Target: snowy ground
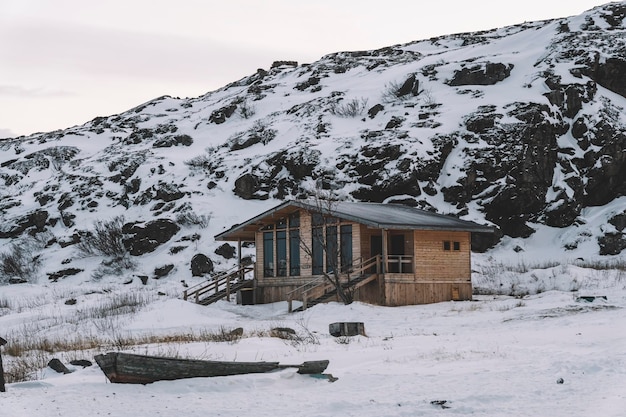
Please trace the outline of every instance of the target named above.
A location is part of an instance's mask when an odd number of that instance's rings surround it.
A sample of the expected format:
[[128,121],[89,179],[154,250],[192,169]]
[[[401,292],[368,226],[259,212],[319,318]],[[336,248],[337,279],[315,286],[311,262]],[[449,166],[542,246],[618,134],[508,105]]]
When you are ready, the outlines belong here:
[[[189,416],[377,416],[464,415],[487,416],[625,416],[626,404],[626,298],[625,281],[617,280],[609,287],[585,278],[584,271],[559,267],[558,271],[578,275],[579,291],[548,291],[519,297],[484,295],[471,302],[448,302],[430,305],[389,308],[356,303],[346,306],[334,303],[316,306],[303,313],[288,314],[286,303],[242,307],[226,300],[205,308],[168,296],[157,297],[140,311],[117,322],[118,330],[134,334],[165,334],[244,327],[244,337],[236,343],[212,342],[142,346],[129,349],[134,352],[182,355],[210,359],[247,361],[262,360],[299,363],[305,360],[329,359],[328,372],[339,379],[334,382],[301,375],[290,369],[274,373],[161,382],[145,385],[110,384],[96,365],[87,368],[73,367],[73,374],[59,375],[47,367],[35,381],[7,384],[7,392],[0,395],[0,416],[53,416],[76,417],[105,415],[142,417],[182,415]],[[66,288],[39,286],[2,286],[2,297],[13,300],[13,311],[0,314],[0,328],[5,337],[31,324],[37,332],[63,337],[91,331],[89,322],[69,324],[67,317],[75,317],[90,304],[102,303],[103,294],[93,294],[92,284],[73,285]],[[367,336],[336,339],[328,334],[328,324],[338,321],[364,321]],[[305,341],[292,342],[269,336],[258,337],[274,327],[292,327]],[[67,361],[72,358],[92,359],[94,352],[60,352],[49,355]],[[578,295],[606,295],[608,299],[583,302],[575,300]],[[154,289],[139,285],[122,289],[148,293]],[[62,301],[71,295],[77,299],[77,305],[65,305]],[[33,324],[46,322],[47,328]],[[20,299],[23,308],[15,307]],[[115,293],[110,287],[105,294]]]

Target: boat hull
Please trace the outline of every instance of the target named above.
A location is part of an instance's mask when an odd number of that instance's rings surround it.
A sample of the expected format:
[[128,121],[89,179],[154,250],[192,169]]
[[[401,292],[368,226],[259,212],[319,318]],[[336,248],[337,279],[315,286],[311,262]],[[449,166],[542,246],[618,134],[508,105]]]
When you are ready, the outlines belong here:
[[290,367],[298,368],[298,373],[313,374],[322,373],[328,365],[328,361],[318,361],[306,362],[301,365],[281,365],[277,362],[236,362],[183,359],[141,355],[118,352],[112,352],[102,355],[97,355],[93,358],[111,383],[147,384],[162,380],[174,380],[187,378],[224,376],[254,373],[263,373]]

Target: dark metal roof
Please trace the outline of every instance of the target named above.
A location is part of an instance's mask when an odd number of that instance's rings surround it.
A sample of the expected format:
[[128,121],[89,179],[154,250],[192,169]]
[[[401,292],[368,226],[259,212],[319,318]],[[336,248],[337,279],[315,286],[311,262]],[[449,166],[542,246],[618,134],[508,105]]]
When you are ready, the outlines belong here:
[[270,224],[300,208],[313,212],[318,212],[379,229],[439,230],[446,231],[461,231],[487,233],[494,233],[494,228],[473,222],[461,220],[456,217],[438,214],[408,206],[396,204],[353,202],[320,202],[309,200],[295,200],[285,202],[240,224],[234,226],[230,229],[215,236],[215,240],[253,240],[255,232],[264,226]]

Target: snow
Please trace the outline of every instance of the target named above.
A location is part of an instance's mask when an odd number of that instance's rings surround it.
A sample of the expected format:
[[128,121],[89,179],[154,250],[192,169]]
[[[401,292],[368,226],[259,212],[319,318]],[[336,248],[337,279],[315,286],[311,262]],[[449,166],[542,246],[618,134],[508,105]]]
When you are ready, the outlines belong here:
[[[328,57],[310,66],[272,68],[262,83],[262,98],[248,92],[253,84],[237,83],[195,99],[160,98],[105,120],[109,125],[100,134],[91,122],[56,135],[33,135],[0,148],[3,163],[58,144],[81,149],[75,160],[56,168],[31,170],[25,180],[0,188],[0,198],[22,203],[6,208],[6,226],[13,217],[42,208],[35,194],[55,184],[54,197],[79,192],[81,183],[70,182],[68,178],[105,179],[117,173],[108,165],[132,154],[146,154],[146,159],[133,176],[143,181],[134,198],[160,183],[180,184],[192,213],[211,217],[208,227],[186,226],[166,244],[137,259],[137,269],[94,279],[102,257],[82,257],[74,247],[49,246],[41,253],[42,272],[37,283],[0,286],[0,336],[12,341],[99,339],[98,349],[34,353],[45,360],[32,381],[7,384],[7,393],[0,393],[0,417],[95,416],[206,416],[320,416],[343,415],[360,417],[442,415],[509,416],[624,416],[626,412],[626,278],[622,256],[598,257],[598,236],[615,228],[607,220],[625,210],[626,196],[602,206],[584,208],[575,224],[563,229],[530,223],[535,232],[528,239],[504,237],[496,247],[472,258],[475,301],[400,307],[382,307],[358,303],[317,305],[303,313],[288,314],[286,303],[244,306],[223,300],[206,308],[180,299],[186,284],[193,285],[204,278],[190,278],[188,261],[197,251],[211,254],[219,244],[212,236],[283,202],[275,199],[244,201],[233,194],[234,181],[244,173],[273,169],[265,160],[277,151],[320,153],[316,174],[330,172],[344,188],[336,192],[343,198],[358,187],[349,170],[334,170],[338,163],[365,158],[359,149],[384,143],[401,145],[407,156],[437,157],[435,139],[464,130],[463,119],[485,105],[493,105],[502,125],[520,122],[507,114],[512,101],[548,104],[543,72],[551,70],[566,82],[585,83],[568,72],[573,62],[558,57],[569,50],[555,41],[560,21],[529,23],[475,35],[478,44],[463,46],[465,38],[454,35],[393,48],[422,54],[407,60],[382,56],[345,57],[359,64],[343,73],[330,70],[339,64]],[[110,384],[96,365],[85,368],[68,365],[74,372],[61,376],[44,365],[55,356],[65,363],[113,350],[219,360],[300,362],[328,358],[335,382],[299,375],[288,369],[274,373],[158,382],[147,386]],[[60,240],[90,228],[93,222],[124,214],[128,221],[150,220],[158,214],[153,204],[122,206],[105,194],[122,194],[122,184],[106,180],[89,196],[99,209],[88,208],[86,198],[75,203],[76,227],[50,226],[51,235]],[[444,200],[440,187],[456,185],[467,165],[465,150],[478,150],[487,144],[462,138],[447,157],[436,194],[419,197],[442,213],[457,213],[456,205]],[[452,87],[445,83],[461,65],[477,65],[493,61],[515,65],[508,78],[492,86]],[[150,140],[128,146],[121,141],[136,128],[154,128],[168,124],[177,126],[175,135],[189,134],[195,141],[190,147],[153,148]],[[579,116],[594,119],[599,112],[615,112],[615,123],[624,123],[624,98],[599,86],[595,99],[584,105]],[[136,345],[123,344],[125,338],[198,336],[243,327],[245,336],[237,342],[147,342]],[[340,118],[325,109],[341,97],[344,103],[354,99],[384,104],[385,110],[377,117]],[[230,152],[233,139],[250,131],[259,122],[277,131],[275,140]],[[391,103],[384,101],[385,86],[404,82],[409,74],[416,74],[423,94]],[[256,112],[247,119],[236,113],[223,124],[209,123],[211,113],[241,98],[248,100]],[[328,334],[328,324],[339,321],[363,321],[368,336],[335,339]],[[116,298],[133,294],[144,303],[136,312],[99,317]],[[556,200],[560,189],[571,195],[566,168],[556,165],[547,201]],[[383,133],[369,137],[365,133],[381,131],[392,117],[406,118],[403,136]],[[168,276],[142,285],[133,275],[149,275],[165,263],[176,265]],[[84,272],[50,283],[44,273],[66,268],[66,260]],[[299,91],[292,87],[314,75],[321,73],[321,92]],[[486,223],[480,201],[469,201],[464,219]],[[275,326],[295,329],[302,341],[287,341],[268,335]],[[206,157],[224,177],[185,165],[195,157]],[[584,154],[570,132],[559,138],[559,146],[576,152],[562,161]],[[415,124],[428,101],[441,105],[427,115],[432,124]],[[226,270],[234,261],[215,257],[216,270]],[[595,263],[621,263],[622,269],[588,268]],[[583,24],[586,15],[567,19],[572,30]],[[17,364],[3,349],[5,371]],[[391,177],[399,172],[392,162],[383,167]],[[576,301],[582,296],[607,296],[592,302]],[[56,199],[43,208],[58,214]],[[364,65],[380,60],[380,66],[367,71]],[[428,65],[437,70],[434,79],[427,75]],[[176,245],[187,246],[179,253],[168,252]],[[6,250],[12,242],[2,238],[0,248]],[[313,177],[301,183],[313,190]],[[494,188],[503,186],[505,178],[493,181]],[[600,48],[602,60],[607,58],[607,46]],[[200,233],[199,241],[182,239]],[[255,253],[253,248],[244,248],[244,255]],[[488,199],[491,188],[478,197]],[[154,169],[164,164],[164,174]],[[64,302],[76,298],[75,306]]]
[[[117,332],[136,335],[184,334],[244,328],[244,337],[235,342],[208,342],[144,344],[121,349],[137,353],[241,361],[277,361],[294,364],[307,360],[329,359],[327,372],[338,378],[335,382],[298,374],[292,368],[265,374],[163,381],[145,385],[110,384],[96,364],[85,368],[69,365],[72,374],[57,374],[48,367],[38,373],[38,380],[7,384],[7,392],[0,394],[3,416],[56,416],[75,417],[105,415],[142,417],[179,414],[189,416],[217,415],[222,416],[328,416],[332,415],[379,416],[454,415],[500,416],[623,416],[626,405],[626,335],[623,331],[626,326],[626,276],[611,281],[599,271],[559,266],[522,274],[502,275],[505,286],[517,279],[527,283],[532,294],[522,296],[492,295],[475,296],[473,301],[399,307],[385,307],[356,303],[345,305],[334,303],[319,305],[300,313],[287,313],[287,303],[245,306],[223,300],[205,308],[172,296],[155,296],[155,287],[136,285],[122,289],[103,283],[68,284],[58,283],[43,291],[41,286],[4,286],[2,298],[12,300],[15,310],[0,317],[0,327],[6,337],[28,326],[50,339],[68,337],[67,322],[80,311],[101,304],[121,291],[146,295],[147,302],[138,312],[119,318]],[[333,338],[328,332],[328,324],[339,321],[357,321],[365,323],[366,336]],[[95,353],[118,349],[103,346],[100,350],[46,353],[46,358],[58,357],[66,363],[72,358],[92,359]],[[291,327],[301,336],[301,343],[268,336],[270,328]],[[558,274],[576,277],[580,283],[578,291],[558,290]],[[92,320],[74,321],[72,334],[89,334]],[[579,295],[606,295],[608,300],[576,301]],[[495,291],[496,283],[485,283],[476,275],[475,284]],[[75,306],[64,305],[62,301],[71,295],[78,300]],[[159,289],[174,288],[175,282],[164,282]],[[20,302],[29,309],[18,314],[16,305]],[[4,355],[5,370],[13,358]]]

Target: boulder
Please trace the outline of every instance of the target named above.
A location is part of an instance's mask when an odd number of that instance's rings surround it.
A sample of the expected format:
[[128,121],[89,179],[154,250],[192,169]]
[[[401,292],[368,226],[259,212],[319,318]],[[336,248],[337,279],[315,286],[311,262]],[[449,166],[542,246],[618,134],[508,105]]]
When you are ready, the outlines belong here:
[[125,224],[122,228],[122,232],[126,235],[123,241],[125,247],[132,256],[137,256],[154,251],[157,247],[171,239],[180,229],[179,225],[168,219],[159,219],[145,223],[138,222]]
[[258,198],[256,194],[258,190],[259,192],[260,180],[256,175],[250,173],[246,173],[240,177],[235,181],[235,186],[233,190],[234,194],[240,197],[240,198],[248,200]]
[[202,276],[209,273],[213,272],[214,268],[213,262],[206,255],[202,254],[196,254],[191,260],[191,266],[192,276]]
[[215,250],[216,254],[221,256],[226,259],[231,259],[235,256],[236,252],[236,248],[231,245],[227,243],[224,243]]
[[156,267],[154,271],[154,275],[156,279],[166,276],[174,269],[174,265],[173,264],[169,264],[160,267]]
[[59,359],[55,358],[49,361],[48,366],[49,367],[58,373],[67,374],[71,373],[71,372]]

